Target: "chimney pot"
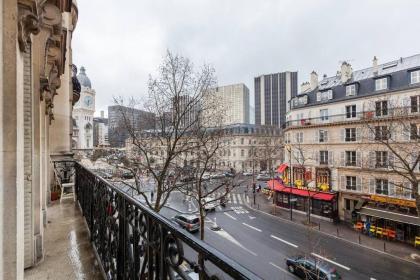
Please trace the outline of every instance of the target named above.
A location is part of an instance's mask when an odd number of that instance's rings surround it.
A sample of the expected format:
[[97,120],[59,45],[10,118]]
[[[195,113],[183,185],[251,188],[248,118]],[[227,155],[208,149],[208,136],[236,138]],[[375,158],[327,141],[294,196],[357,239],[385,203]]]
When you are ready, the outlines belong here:
[[314,71],[312,71],[310,77],[310,86],[311,90],[313,90],[318,87],[318,74]]

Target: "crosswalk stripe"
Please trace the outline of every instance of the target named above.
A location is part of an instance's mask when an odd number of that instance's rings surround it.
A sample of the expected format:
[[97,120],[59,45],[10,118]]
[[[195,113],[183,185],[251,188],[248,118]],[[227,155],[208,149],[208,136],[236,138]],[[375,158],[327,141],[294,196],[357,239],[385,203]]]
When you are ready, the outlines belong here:
[[249,196],[246,196],[246,199],[247,203],[250,203]]
[[232,203],[237,204],[236,197],[234,194],[231,194],[232,199]]
[[237,194],[238,198],[238,202],[239,204],[243,204],[242,199],[240,194]]

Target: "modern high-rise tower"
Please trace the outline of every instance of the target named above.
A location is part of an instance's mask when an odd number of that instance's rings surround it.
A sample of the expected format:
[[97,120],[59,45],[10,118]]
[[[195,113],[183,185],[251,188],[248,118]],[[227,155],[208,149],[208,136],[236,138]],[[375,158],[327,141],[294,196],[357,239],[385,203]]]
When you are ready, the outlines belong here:
[[270,125],[282,128],[283,124],[285,124],[286,114],[290,109],[290,105],[289,102],[291,98],[297,95],[297,72],[290,72],[288,71],[279,73],[263,75],[254,78],[255,115],[255,124],[260,125]]

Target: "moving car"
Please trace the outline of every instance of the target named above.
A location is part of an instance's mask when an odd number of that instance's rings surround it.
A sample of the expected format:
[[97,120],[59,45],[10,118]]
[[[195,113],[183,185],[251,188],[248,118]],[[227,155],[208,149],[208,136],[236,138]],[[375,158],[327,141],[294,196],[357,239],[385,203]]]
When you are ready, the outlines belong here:
[[204,204],[204,209],[207,211],[214,211],[217,205],[216,204],[214,200],[215,199],[211,197],[207,197],[202,199],[202,204]]
[[266,181],[270,180],[270,176],[266,174],[258,174],[256,178],[257,180]]
[[286,264],[288,268],[289,272],[298,276],[302,279],[315,280],[331,280],[342,279],[338,273],[335,268],[332,267],[327,264],[311,258],[307,258],[300,256],[289,258],[286,259]]
[[210,175],[210,178],[213,179],[220,179],[225,177],[224,174],[222,174],[218,173],[217,175],[217,173],[215,174]]
[[200,227],[199,222],[199,217],[196,215],[190,215],[180,214],[173,217],[173,221],[174,221],[178,224],[183,228],[190,232],[194,232],[199,230]]

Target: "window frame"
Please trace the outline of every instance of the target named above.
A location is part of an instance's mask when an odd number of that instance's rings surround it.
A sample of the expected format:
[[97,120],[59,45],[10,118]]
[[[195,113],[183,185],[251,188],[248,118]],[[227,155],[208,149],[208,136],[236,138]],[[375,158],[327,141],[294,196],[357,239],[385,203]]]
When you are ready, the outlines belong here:
[[384,116],[388,116],[389,111],[388,100],[382,100],[380,101],[376,101],[375,104],[375,116],[378,117]]
[[345,166],[357,166],[357,155],[356,151],[345,151]]
[[357,91],[356,84],[349,84],[351,85],[347,85],[346,88],[346,96],[353,96],[357,95]]
[[328,165],[329,163],[329,155],[328,151],[322,150],[320,151],[319,152],[319,164]]
[[375,91],[387,90],[388,88],[388,78],[386,77],[381,78],[375,79]]
[[345,107],[346,115],[346,119],[349,119],[356,118],[357,114],[357,108],[356,104],[352,104],[354,105],[346,105]]
[[[355,176],[346,176],[346,190],[358,191],[357,190],[357,177]],[[354,183],[353,181],[354,178]],[[350,181],[350,185],[349,183]]]
[[[357,140],[357,135],[356,128],[345,128],[345,133],[344,138],[345,142],[356,142]],[[349,136],[347,135],[348,133],[349,135]]]
[[[410,72],[410,84],[416,84],[420,83],[420,70],[415,70]],[[417,80],[415,81],[412,80]]]
[[389,190],[390,184],[388,180],[386,179],[375,179],[375,194],[386,195],[388,196],[389,194]]
[[[328,108],[326,109],[320,109],[320,120],[323,121],[328,121],[329,117],[329,115]],[[326,114],[323,113],[327,112],[326,113]]]

